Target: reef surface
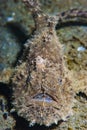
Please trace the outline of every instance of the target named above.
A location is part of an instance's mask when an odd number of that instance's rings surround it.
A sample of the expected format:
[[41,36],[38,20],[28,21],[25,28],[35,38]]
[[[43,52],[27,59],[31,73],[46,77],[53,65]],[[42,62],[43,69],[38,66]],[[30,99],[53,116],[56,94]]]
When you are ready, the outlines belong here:
[[[77,33],[73,26],[72,29],[76,33],[74,34],[67,31],[66,38],[60,39],[60,42],[58,38],[59,36],[60,35],[65,35],[66,32],[62,29],[59,31],[57,31],[58,37],[57,36],[55,30],[55,24],[54,20],[50,17],[49,20],[53,20],[54,21],[49,21],[49,27],[48,26],[48,21],[39,21],[39,19],[36,19],[38,24],[35,25],[37,31],[33,34],[33,38],[30,38],[25,45],[24,52],[17,64],[14,73],[14,69],[10,72],[14,74],[11,79],[11,83],[7,87],[12,86],[13,90],[14,101],[13,103],[19,117],[23,117],[24,118],[30,122],[30,125],[34,125],[35,123],[47,125],[48,126],[59,121],[60,121],[60,125],[53,127],[55,128],[47,128],[49,129],[59,129],[72,130],[76,129],[77,130],[81,129],[82,130],[86,130],[87,128],[87,114],[86,116],[87,108],[87,83],[86,79],[87,75],[86,68],[87,62],[86,55],[87,51],[86,46],[86,38],[81,39],[82,34],[80,38],[75,35]],[[9,73],[3,75],[3,72],[5,72],[5,69],[2,69],[2,75],[0,79],[3,82],[9,82],[9,77],[10,79]],[[27,125],[23,126],[26,128],[21,128],[21,124],[20,127],[15,129],[33,129],[31,128],[27,128]],[[83,27],[78,30],[83,30],[84,30],[83,34],[85,33],[86,36],[86,27],[83,29]],[[69,116],[72,115],[70,119],[66,118]],[[7,125],[6,128],[2,128],[7,130],[8,126]],[[63,47],[61,43],[65,43]],[[45,116],[45,114],[48,114],[48,117]],[[7,124],[9,125],[9,120],[7,120],[8,122]],[[49,2],[47,3],[42,3],[45,4],[49,4]],[[35,128],[42,129],[38,127],[37,127]],[[42,24],[42,26],[40,22],[44,23]],[[37,111],[38,109],[38,113],[37,115]],[[11,124],[13,124],[12,122],[11,120]],[[16,127],[17,125],[18,123],[16,123]],[[65,30],[69,30],[69,27],[68,29]],[[18,119],[16,119],[17,121],[18,122]],[[47,19],[48,15],[46,18]],[[60,96],[63,95],[65,96]],[[74,101],[74,106],[73,104]],[[57,116],[54,115],[56,114]]]

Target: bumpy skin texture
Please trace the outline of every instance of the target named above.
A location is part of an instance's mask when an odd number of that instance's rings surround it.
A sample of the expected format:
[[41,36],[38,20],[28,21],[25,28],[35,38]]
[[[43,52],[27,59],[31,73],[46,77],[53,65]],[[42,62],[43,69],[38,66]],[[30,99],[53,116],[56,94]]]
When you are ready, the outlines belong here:
[[73,102],[73,94],[71,90],[70,89],[72,88],[71,84],[71,80],[67,77],[69,77],[69,73],[66,69],[64,65],[64,62],[62,57],[61,48],[59,41],[54,30],[54,29],[50,31],[50,30],[49,26],[48,29],[46,26],[40,33],[35,35],[30,44],[30,47],[25,49],[25,51],[29,49],[29,51],[27,51],[27,55],[24,62],[17,66],[15,75],[13,77],[12,81],[12,85],[14,93],[13,92],[14,98],[14,102],[16,109],[17,111],[18,109],[18,114],[26,119],[30,122],[30,125],[33,125],[35,123],[42,125],[50,126],[51,124],[56,123],[56,125],[59,120],[66,120],[66,118],[72,114],[72,110],[71,110]]
[[[16,70],[11,80],[11,85],[13,89],[13,99],[14,97],[13,103],[19,115],[24,118],[28,121],[30,126],[34,125],[36,123],[42,125],[49,126],[55,123],[56,124],[61,120],[67,120],[67,116],[68,117],[73,114],[72,113],[72,109],[74,101],[74,97],[73,90],[75,84],[70,81],[74,81],[71,74],[67,69],[64,62],[62,51],[62,47],[56,34],[55,30],[56,22],[59,19],[54,19],[57,17],[50,17],[44,14],[43,13],[38,6],[39,6],[38,1],[30,0],[23,0],[27,6],[28,7],[30,7],[30,9],[35,21],[36,30],[33,36],[34,37],[29,40],[28,40],[25,46],[23,54],[17,65]],[[35,5],[36,2],[36,7]]]

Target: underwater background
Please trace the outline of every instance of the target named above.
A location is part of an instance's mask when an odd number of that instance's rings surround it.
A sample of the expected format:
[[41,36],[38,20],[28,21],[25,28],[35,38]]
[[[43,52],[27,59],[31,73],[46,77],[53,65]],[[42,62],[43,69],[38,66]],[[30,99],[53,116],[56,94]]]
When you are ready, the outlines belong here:
[[[23,4],[20,0],[0,0],[0,130],[87,130],[87,95],[86,95],[82,92],[76,93],[76,97],[75,97],[77,101],[74,107],[73,106],[74,114],[67,122],[61,122],[56,126],[54,126],[47,128],[46,127],[37,125],[31,128],[28,127],[28,122],[23,119],[24,118],[18,117],[17,113],[13,113],[12,111],[14,111],[12,108],[10,101],[11,93],[9,88],[6,84],[8,83],[12,73],[13,73],[16,64],[18,59],[22,53],[23,49],[23,46],[26,41],[31,35],[35,27],[33,19],[29,12],[26,10]],[[73,25],[69,23],[70,24],[59,26],[58,25],[55,29],[60,40],[61,44],[63,44],[64,53],[66,64],[69,69],[78,73],[84,70],[87,71],[87,25],[85,24],[86,25],[75,24]],[[87,7],[87,0],[40,0],[42,7],[43,12],[44,12],[50,15],[54,15],[60,12],[70,9],[75,8],[86,9]]]

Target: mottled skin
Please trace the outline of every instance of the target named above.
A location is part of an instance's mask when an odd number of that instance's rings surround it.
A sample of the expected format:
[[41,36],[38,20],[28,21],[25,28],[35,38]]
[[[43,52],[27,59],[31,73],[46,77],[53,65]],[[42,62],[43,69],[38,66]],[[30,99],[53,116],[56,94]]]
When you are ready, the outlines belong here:
[[56,125],[59,120],[66,120],[66,117],[72,114],[71,110],[73,102],[73,98],[72,91],[69,90],[72,88],[71,80],[67,77],[69,77],[68,72],[64,66],[63,62],[64,63],[61,52],[61,47],[58,39],[54,30],[54,29],[50,31],[50,27],[45,27],[40,33],[40,35],[38,34],[35,35],[35,38],[32,39],[32,43],[30,43],[30,48],[29,52],[25,58],[26,58],[25,62],[17,66],[17,71],[14,76],[12,80],[12,87],[14,88],[14,92],[13,94],[15,98],[15,106],[18,111],[18,114],[30,121],[30,125],[32,125],[35,123],[37,123],[41,125],[43,124],[47,126],[52,125],[50,124],[56,123]]
[[[54,123],[55,123],[56,125],[59,120],[66,120],[68,116],[72,115],[72,108],[74,100],[73,88],[74,88],[73,78],[71,78],[71,76],[70,72],[66,69],[63,57],[62,51],[62,47],[57,36],[56,37],[55,27],[57,19],[54,17],[50,17],[46,15],[44,15],[40,9],[37,1],[28,0],[24,0],[25,4],[30,8],[35,21],[36,29],[34,36],[30,40],[29,39],[25,45],[25,47],[22,58],[20,60],[16,68],[16,71],[12,79],[11,83],[13,90],[14,103],[13,101],[14,106],[18,112],[18,114],[29,121],[30,125],[34,125],[36,123],[43,125],[49,126]],[[75,9],[74,11],[71,12],[75,12]]]
[[[38,7],[38,4],[34,3],[32,2],[34,1],[24,1],[29,3],[27,5],[31,7],[31,5],[36,4],[36,8],[35,12],[32,11],[33,14],[36,13],[35,20],[36,26],[36,30],[34,36],[30,40],[29,39],[25,45],[24,53],[22,59],[18,62],[22,62],[17,65],[15,74],[14,75],[11,82],[13,90],[14,101],[13,103],[15,107],[18,112],[18,114],[26,119],[30,122],[30,125],[34,125],[36,123],[43,125],[49,126],[54,123],[56,124],[61,120],[66,120],[68,116],[72,115],[72,111],[73,99],[74,96],[72,90],[72,85],[71,81],[69,77],[69,71],[65,68],[62,51],[62,47],[56,34],[55,30],[56,20],[54,17],[50,17],[43,14]],[[21,60],[24,59],[26,60]]]
[[74,102],[74,97],[73,88],[74,88],[76,84],[72,82],[74,82],[73,77],[72,79],[73,74],[66,68],[64,60],[62,51],[62,47],[56,34],[55,28],[56,24],[59,19],[59,17],[51,17],[44,14],[43,13],[40,8],[37,0],[22,0],[29,9],[34,17],[36,29],[32,38],[28,40],[25,46],[23,54],[16,67],[16,70],[11,80],[11,85],[13,89],[13,95],[14,101],[13,99],[13,104],[17,111],[20,116],[24,118],[28,121],[30,126],[34,125],[36,123],[42,125],[49,126],[53,124],[57,124],[60,120],[66,121],[69,116],[73,114],[72,109]]

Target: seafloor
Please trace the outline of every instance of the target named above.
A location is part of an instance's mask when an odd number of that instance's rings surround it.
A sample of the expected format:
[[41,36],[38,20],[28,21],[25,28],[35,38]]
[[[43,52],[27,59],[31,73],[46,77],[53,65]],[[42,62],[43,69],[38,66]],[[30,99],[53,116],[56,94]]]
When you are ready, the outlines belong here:
[[[73,106],[74,114],[67,122],[60,122],[60,125],[47,128],[39,126],[40,125],[30,128],[28,126],[28,122],[23,119],[19,117],[18,117],[17,113],[11,114],[13,110],[11,110],[10,98],[11,94],[9,89],[7,85],[5,84],[9,82],[9,79],[14,70],[18,57],[20,56],[23,48],[23,45],[28,38],[29,38],[31,34],[34,29],[34,24],[33,19],[30,14],[25,8],[23,4],[18,0],[0,0],[0,130],[52,130],[87,130],[87,95],[86,95],[82,92],[77,92],[75,98],[76,98],[76,102],[74,108]],[[61,43],[64,47],[64,53],[66,62],[69,69],[78,73],[79,72],[83,71],[87,72],[87,25],[73,25],[67,24],[69,25],[64,25],[56,28],[57,33]],[[49,14],[50,15],[54,15],[61,11],[64,11],[68,9],[77,8],[87,8],[87,0],[40,0],[41,4],[42,4],[42,8],[44,12]]]

